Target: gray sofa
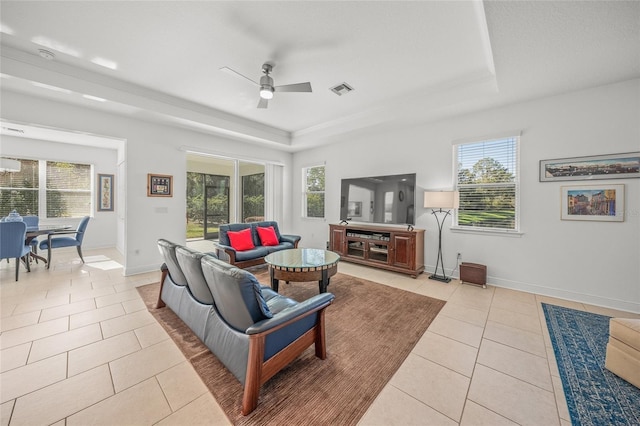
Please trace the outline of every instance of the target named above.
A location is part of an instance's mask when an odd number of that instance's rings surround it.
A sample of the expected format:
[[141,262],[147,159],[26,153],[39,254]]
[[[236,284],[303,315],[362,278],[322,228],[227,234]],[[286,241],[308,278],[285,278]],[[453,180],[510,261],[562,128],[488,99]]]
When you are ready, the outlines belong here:
[[[261,222],[245,223],[241,223],[222,225],[219,228],[219,239],[216,245],[219,258],[223,259],[227,258],[229,263],[240,268],[245,268],[256,265],[263,264],[265,256],[276,251],[287,249],[297,248],[299,242],[302,237],[295,235],[281,235],[276,221],[262,221]],[[235,232],[250,228],[253,242],[255,249],[241,251],[235,250],[232,246],[228,234],[229,231]],[[267,227],[273,226],[275,232],[279,243],[273,246],[263,246],[259,237],[257,227]]]
[[260,387],[310,346],[315,344],[315,355],[321,359],[327,358],[324,331],[324,309],[333,302],[334,295],[330,293],[317,294],[301,303],[283,296],[265,286],[260,285],[254,275],[218,259],[215,255],[202,253],[160,238],[158,245],[163,258],[161,285],[157,308],[167,307],[177,314],[195,334],[227,368],[244,387],[242,406],[242,414],[247,415],[257,407]]

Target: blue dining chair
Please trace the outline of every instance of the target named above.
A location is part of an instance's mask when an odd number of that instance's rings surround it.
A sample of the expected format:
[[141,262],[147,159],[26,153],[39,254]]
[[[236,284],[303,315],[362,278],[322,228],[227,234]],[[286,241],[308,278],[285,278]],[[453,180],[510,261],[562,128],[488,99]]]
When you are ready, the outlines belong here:
[[23,222],[4,222],[0,222],[0,259],[16,258],[16,281],[18,281],[20,265],[20,259],[26,257],[25,265],[29,273],[30,271],[30,256],[31,250],[30,246],[25,244],[27,225]]
[[[62,231],[50,233],[47,239],[40,242],[39,247],[42,250],[46,249],[48,254],[47,257],[47,269],[50,269],[51,259],[51,250],[56,248],[69,247],[76,247],[79,255],[84,264],[84,261],[81,249],[82,243],[88,222],[91,217],[87,216],[82,218],[76,230],[72,231]],[[72,237],[56,237],[57,235],[61,235],[63,234],[76,234]]]
[[[26,223],[28,228],[37,228],[39,225],[39,216],[32,215],[23,216],[23,222]],[[32,253],[37,254],[38,245],[39,241],[38,241],[37,237],[30,240],[30,245]],[[35,258],[37,264],[38,262],[37,257],[33,257]]]

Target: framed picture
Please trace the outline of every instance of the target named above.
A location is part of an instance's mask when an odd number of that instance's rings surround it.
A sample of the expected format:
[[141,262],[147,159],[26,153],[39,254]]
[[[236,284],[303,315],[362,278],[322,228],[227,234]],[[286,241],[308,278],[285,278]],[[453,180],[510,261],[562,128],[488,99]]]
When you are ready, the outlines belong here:
[[624,195],[625,184],[613,184],[611,185],[603,184],[601,185],[587,185],[565,186],[561,186],[561,220],[568,220],[597,221],[613,221],[620,222],[624,221],[624,203],[625,199]]
[[587,180],[594,180],[624,178],[640,178],[640,152],[633,152],[631,153],[625,153],[583,157],[577,157],[560,159],[544,160],[540,161],[539,179],[541,182],[554,181]]
[[98,174],[98,179],[97,186],[98,184],[97,199],[98,211],[114,211],[114,175],[110,174]]
[[361,217],[362,215],[362,202],[358,201],[359,202],[351,202],[351,200],[348,204],[348,216],[351,217]]
[[148,174],[147,192],[147,196],[152,197],[172,197],[173,194],[172,189],[173,177],[170,175]]

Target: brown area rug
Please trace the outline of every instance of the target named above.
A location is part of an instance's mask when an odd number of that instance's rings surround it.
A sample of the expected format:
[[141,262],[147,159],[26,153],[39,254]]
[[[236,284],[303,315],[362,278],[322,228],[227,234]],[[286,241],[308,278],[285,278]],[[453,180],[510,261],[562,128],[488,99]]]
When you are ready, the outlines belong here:
[[[313,346],[261,387],[258,408],[247,417],[240,414],[243,388],[232,375],[169,308],[154,309],[160,283],[137,287],[149,310],[170,335],[194,367],[232,423],[238,425],[258,424],[263,425],[355,425],[403,362],[446,302],[342,274],[332,277],[329,289],[336,297],[332,305],[327,308],[326,319],[327,360],[321,360],[315,357]],[[318,292],[318,282],[281,284],[278,292],[299,301],[309,298]],[[263,284],[268,282],[268,272],[264,268],[251,270]]]

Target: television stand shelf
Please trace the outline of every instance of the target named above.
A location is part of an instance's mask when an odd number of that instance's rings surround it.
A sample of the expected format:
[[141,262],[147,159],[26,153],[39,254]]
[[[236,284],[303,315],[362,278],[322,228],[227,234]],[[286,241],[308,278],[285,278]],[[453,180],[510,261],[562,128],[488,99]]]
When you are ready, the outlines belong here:
[[366,265],[396,272],[408,274],[415,278],[424,271],[424,237],[425,231],[421,229],[414,229],[408,230],[400,228],[369,225],[356,225],[330,224],[330,250],[337,253],[341,256],[341,260]]

